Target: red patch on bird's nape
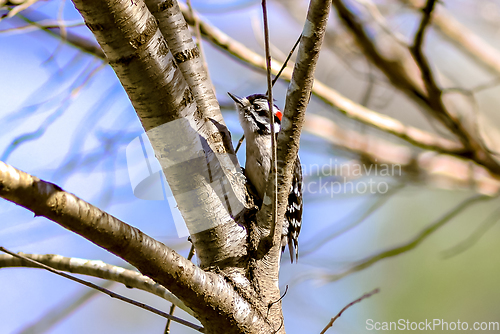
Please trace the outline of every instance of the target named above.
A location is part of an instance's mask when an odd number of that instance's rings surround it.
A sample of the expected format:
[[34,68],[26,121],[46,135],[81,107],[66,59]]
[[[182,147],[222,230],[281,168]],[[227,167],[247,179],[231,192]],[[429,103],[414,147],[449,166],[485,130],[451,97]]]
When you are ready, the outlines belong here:
[[281,111],[277,111],[276,114],[276,115],[281,122],[282,119],[282,112]]

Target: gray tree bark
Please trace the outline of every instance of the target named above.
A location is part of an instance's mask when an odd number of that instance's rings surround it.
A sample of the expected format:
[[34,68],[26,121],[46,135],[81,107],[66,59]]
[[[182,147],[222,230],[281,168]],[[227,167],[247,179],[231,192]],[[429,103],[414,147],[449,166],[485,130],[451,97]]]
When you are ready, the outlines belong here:
[[[280,232],[270,235],[271,227],[276,224],[276,231],[280,231],[286,204],[285,190],[290,188],[292,163],[296,157],[306,107],[311,93],[314,71],[324,33],[331,1],[315,0],[311,2],[295,69],[292,77],[283,120],[283,129],[278,140],[279,190],[277,223],[272,222],[269,206],[255,208],[249,198],[230,139],[210,82],[183,15],[176,1],[138,0],[105,1],[87,0],[73,0],[74,4],[93,33],[127,93],[146,132],[188,228],[200,262],[199,267],[158,241],[60,188],[0,162],[0,196],[21,205],[39,215],[44,216],[115,254],[133,265],[142,273],[165,287],[184,303],[203,325],[205,333],[285,333],[279,288]],[[269,195],[275,187],[270,184]]]

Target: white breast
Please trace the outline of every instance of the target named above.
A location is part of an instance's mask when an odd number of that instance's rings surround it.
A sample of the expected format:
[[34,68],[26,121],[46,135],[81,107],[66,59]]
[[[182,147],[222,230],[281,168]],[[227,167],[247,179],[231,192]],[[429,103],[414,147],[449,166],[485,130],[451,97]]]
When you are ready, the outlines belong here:
[[[263,199],[266,188],[271,165],[270,157],[271,145],[271,136],[259,136],[256,138],[250,135],[251,137],[246,137],[247,144],[246,147],[246,155],[245,172],[251,183],[255,187],[260,198]],[[265,157],[260,153],[266,152]]]

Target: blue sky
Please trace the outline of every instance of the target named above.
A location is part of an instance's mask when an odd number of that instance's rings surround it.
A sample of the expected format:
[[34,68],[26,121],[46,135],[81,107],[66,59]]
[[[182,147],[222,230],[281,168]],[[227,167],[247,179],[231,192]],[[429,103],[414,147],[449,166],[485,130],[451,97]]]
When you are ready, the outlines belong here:
[[[414,320],[437,317],[492,321],[500,292],[496,284],[499,272],[491,267],[496,266],[498,227],[479,244],[464,255],[444,262],[439,253],[468,236],[475,225],[494,209],[494,203],[481,204],[460,216],[453,227],[447,227],[416,250],[396,258],[387,260],[333,283],[321,278],[328,273],[340,272],[350,264],[371,254],[406,241],[471,193],[428,189],[410,184],[362,223],[308,254],[320,237],[333,234],[348,227],[378,197],[358,194],[305,193],[304,228],[301,233],[300,247],[305,253],[297,265],[290,265],[285,258],[281,273],[281,287],[290,286],[284,301],[285,323],[288,333],[319,332],[343,306],[376,287],[381,287],[382,292],[347,311],[329,332],[354,333],[366,332],[365,321],[372,318],[388,321],[402,317]],[[165,243],[186,256],[189,249],[187,239],[177,237],[170,210],[165,201],[146,201],[134,197],[127,169],[126,146],[144,132],[124,91],[110,67],[40,31],[21,33],[12,31],[0,34],[0,86],[0,157],[8,164],[58,185]],[[1,269],[0,274],[0,333],[16,333],[54,308],[84,293],[86,289],[72,282],[37,269]],[[122,260],[44,218],[34,218],[29,211],[0,199],[0,245],[12,250],[30,253],[53,253],[68,256],[102,260],[111,264],[126,265]],[[164,319],[101,295],[94,298],[51,329],[49,333],[115,333],[162,332]],[[241,95],[265,91],[265,79],[261,73],[248,69],[208,44],[204,43],[211,76],[221,103],[228,103],[227,91]],[[233,37],[247,41],[250,48],[263,52],[252,31],[252,19],[259,19],[259,6],[254,2],[219,1],[209,4],[198,1],[193,3],[212,22]],[[303,134],[300,155],[304,165],[329,164],[333,157],[339,163],[351,160],[339,150],[311,134]],[[280,47],[292,44],[301,29],[276,6],[271,6],[273,36]],[[169,303],[158,298],[117,285],[113,289],[168,311]],[[236,143],[242,132],[234,110],[224,110],[224,117]],[[307,112],[324,114],[332,112],[314,98]],[[52,15],[61,2],[34,5],[36,10]],[[63,9],[65,20],[79,20],[79,15],[68,1]],[[283,106],[286,84],[280,83],[276,85],[275,97],[279,106]],[[19,18],[0,22],[0,30],[20,25]],[[336,68],[337,76],[341,80],[347,75],[345,69]],[[174,325],[175,333],[189,333],[187,329]],[[75,30],[85,36],[91,36],[85,27]],[[476,313],[465,307],[466,303],[475,306]],[[243,150],[237,155],[243,165]],[[342,124],[347,120],[332,116]],[[360,92],[344,92],[354,95]]]

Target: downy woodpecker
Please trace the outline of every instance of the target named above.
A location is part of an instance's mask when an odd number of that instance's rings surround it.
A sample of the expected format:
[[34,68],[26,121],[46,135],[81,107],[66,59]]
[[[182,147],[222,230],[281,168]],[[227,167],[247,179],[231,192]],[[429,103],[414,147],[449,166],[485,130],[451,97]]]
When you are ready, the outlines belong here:
[[[239,119],[243,129],[246,141],[246,151],[245,174],[255,189],[261,201],[263,200],[267,184],[271,169],[271,127],[269,117],[269,105],[266,95],[260,94],[255,94],[242,98],[229,93],[227,94],[234,100],[239,114]],[[302,199],[302,187],[303,179],[300,161],[298,155],[294,165],[294,170],[292,178],[292,184],[289,193],[287,207],[283,224],[282,239],[281,244],[283,252],[287,244],[289,248],[291,261],[293,264],[293,258],[298,259],[298,237],[301,228],[303,204]],[[275,104],[273,107],[275,137],[280,130],[282,113]]]

